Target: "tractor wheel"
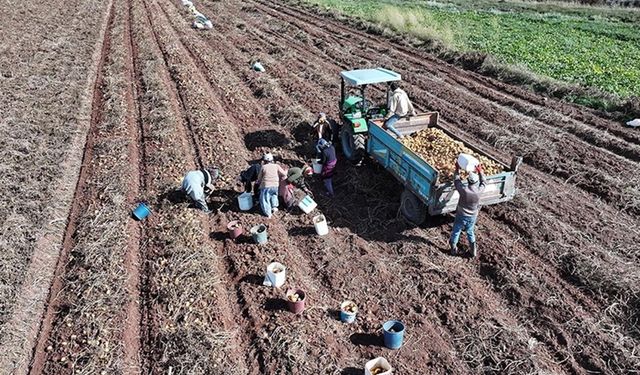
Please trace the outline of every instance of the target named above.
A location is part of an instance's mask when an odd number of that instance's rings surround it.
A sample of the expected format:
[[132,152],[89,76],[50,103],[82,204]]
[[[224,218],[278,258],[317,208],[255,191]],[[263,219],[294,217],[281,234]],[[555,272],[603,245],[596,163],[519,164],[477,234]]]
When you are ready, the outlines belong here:
[[406,220],[415,225],[420,225],[426,220],[427,208],[425,204],[413,193],[409,189],[404,189],[401,195],[401,211]]
[[341,134],[341,140],[343,152],[346,158],[350,161],[355,164],[359,164],[362,160],[365,154],[365,144],[366,140],[365,135],[361,134],[355,134],[351,126],[349,125],[344,125]]

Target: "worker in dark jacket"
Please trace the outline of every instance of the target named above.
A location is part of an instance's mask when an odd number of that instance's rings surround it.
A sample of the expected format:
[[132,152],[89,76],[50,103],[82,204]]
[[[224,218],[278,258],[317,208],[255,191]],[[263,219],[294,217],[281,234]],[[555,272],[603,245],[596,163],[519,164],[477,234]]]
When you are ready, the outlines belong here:
[[182,182],[182,191],[192,200],[196,207],[202,210],[206,213],[210,213],[210,211],[206,199],[212,192],[214,188],[214,183],[219,176],[219,171],[216,167],[187,172]]
[[242,172],[238,178],[238,181],[244,184],[245,192],[255,194],[259,193],[259,187],[256,183],[262,167],[261,163],[255,163],[257,164],[252,164],[249,168]]
[[[317,119],[313,125],[313,129],[318,139],[324,139],[330,142],[336,142],[338,135],[338,125],[336,121],[327,117],[326,113],[320,112]],[[321,150],[317,150],[319,154]]]
[[457,255],[458,251],[458,242],[462,231],[466,231],[469,244],[472,258],[476,256],[478,250],[474,230],[477,218],[480,208],[480,197],[486,186],[484,174],[481,164],[476,167],[476,173],[469,172],[466,186],[462,183],[460,175],[460,168],[456,161],[456,170],[454,174],[454,185],[459,194],[459,199],[457,207],[455,219],[450,239],[451,255]]
[[321,161],[322,167],[321,176],[323,180],[326,191],[327,196],[332,197],[334,196],[334,192],[332,182],[332,180],[337,162],[336,153],[335,147],[330,142],[320,138],[317,144],[317,149],[319,149],[321,154]]

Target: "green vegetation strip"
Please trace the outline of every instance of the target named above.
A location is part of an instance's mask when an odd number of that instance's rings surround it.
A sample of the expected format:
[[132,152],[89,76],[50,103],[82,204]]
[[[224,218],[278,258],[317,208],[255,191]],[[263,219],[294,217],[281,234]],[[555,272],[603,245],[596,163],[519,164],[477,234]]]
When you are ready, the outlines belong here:
[[305,0],[305,1],[383,25],[397,31],[406,32],[421,38],[438,39],[451,48],[461,51],[481,51],[494,56],[501,62],[517,66],[534,73],[561,81],[598,89],[625,98],[640,95],[640,34],[637,30],[640,11],[627,9],[556,6],[490,1],[475,2],[471,5],[459,2],[446,3],[417,1],[333,0]]

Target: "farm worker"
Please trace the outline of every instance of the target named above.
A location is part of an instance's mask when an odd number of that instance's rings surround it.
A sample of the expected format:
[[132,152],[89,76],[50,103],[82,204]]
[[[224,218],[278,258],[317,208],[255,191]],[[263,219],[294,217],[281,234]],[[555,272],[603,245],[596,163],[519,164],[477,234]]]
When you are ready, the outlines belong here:
[[258,179],[258,176],[261,170],[262,166],[260,163],[253,164],[247,169],[240,174],[238,178],[238,182],[243,183],[245,188],[245,192],[250,193],[258,193],[260,187],[255,183]]
[[335,147],[330,142],[323,139],[319,139],[316,147],[320,150],[321,154],[321,159],[320,163],[322,164],[321,176],[323,180],[326,191],[327,196],[332,197],[334,196],[334,192],[332,182],[332,180],[337,162],[336,153]]
[[259,173],[257,182],[260,187],[260,204],[263,214],[269,218],[278,210],[278,193],[280,180],[286,178],[286,171],[278,165],[274,163],[274,156],[270,153],[265,153],[262,158],[264,163]]
[[[324,139],[331,142],[335,142],[338,135],[338,125],[336,121],[327,117],[326,113],[321,112],[313,125],[313,129],[319,138],[316,139]],[[321,150],[317,150],[319,154]]]
[[296,194],[298,189],[303,191],[307,195],[313,196],[305,181],[305,176],[309,176],[313,174],[312,168],[305,165],[301,168],[296,167],[290,168],[287,172],[287,177],[280,182],[279,194],[282,198],[287,208],[291,208],[297,203]]
[[390,84],[390,89],[392,90],[392,94],[389,100],[388,107],[388,112],[385,118],[384,124],[383,126],[394,133],[399,138],[403,138],[403,136],[393,125],[400,119],[409,116],[416,116],[416,112],[406,92],[400,88],[399,82],[395,81]]
[[454,174],[454,185],[460,196],[458,202],[454,224],[450,239],[451,252],[452,256],[457,254],[457,249],[458,241],[462,231],[466,231],[472,257],[477,256],[477,245],[474,231],[475,225],[480,208],[480,197],[486,186],[484,174],[481,164],[476,167],[476,173],[469,172],[467,180],[467,186],[464,186],[461,180],[459,166],[456,161],[456,170]]
[[206,169],[202,169],[188,172],[183,179],[182,184],[182,189],[187,196],[192,200],[196,207],[202,210],[206,213],[210,213],[210,211],[206,199],[212,192],[214,188],[213,183],[219,178],[219,169],[215,168],[210,168]]

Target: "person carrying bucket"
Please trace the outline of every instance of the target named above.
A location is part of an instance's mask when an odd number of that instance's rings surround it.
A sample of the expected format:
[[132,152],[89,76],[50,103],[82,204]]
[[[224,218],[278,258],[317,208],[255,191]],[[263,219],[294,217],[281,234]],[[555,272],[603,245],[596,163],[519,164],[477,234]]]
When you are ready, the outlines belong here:
[[206,214],[211,212],[205,199],[214,191],[214,183],[218,178],[220,173],[218,168],[210,168],[197,170],[188,172],[183,179],[181,189],[188,196],[197,208],[203,210]]
[[313,197],[313,195],[306,183],[305,176],[309,176],[313,174],[313,172],[311,168],[305,165],[301,168],[296,167],[290,168],[287,172],[287,177],[280,182],[279,194],[285,204],[286,208],[289,209],[297,204],[296,190],[302,190],[307,195]]
[[334,192],[332,182],[332,180],[337,162],[336,152],[335,148],[332,143],[324,139],[319,139],[317,143],[317,147],[320,151],[321,155],[321,159],[320,162],[322,166],[321,176],[323,180],[326,191],[326,195],[329,197],[334,197]]
[[466,186],[462,183],[460,175],[460,165],[456,161],[456,169],[454,175],[454,185],[460,196],[458,202],[454,224],[450,239],[451,255],[458,255],[458,243],[462,230],[466,231],[470,249],[470,255],[473,257],[477,256],[478,250],[474,230],[480,208],[480,197],[486,186],[484,174],[481,164],[476,165],[475,172],[469,172]]
[[286,177],[286,171],[280,166],[274,163],[274,156],[270,153],[265,153],[262,159],[264,164],[263,165],[258,176],[257,182],[260,187],[260,204],[263,214],[271,219],[272,213],[277,212],[279,203],[278,200],[278,193],[280,181]]
[[238,182],[244,184],[245,192],[255,194],[259,193],[259,185],[256,183],[259,175],[262,168],[262,164],[258,163],[253,164],[247,169],[240,174],[238,178]]

